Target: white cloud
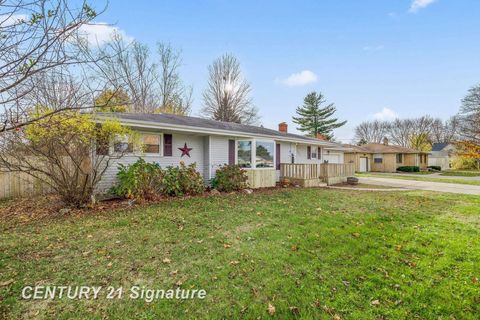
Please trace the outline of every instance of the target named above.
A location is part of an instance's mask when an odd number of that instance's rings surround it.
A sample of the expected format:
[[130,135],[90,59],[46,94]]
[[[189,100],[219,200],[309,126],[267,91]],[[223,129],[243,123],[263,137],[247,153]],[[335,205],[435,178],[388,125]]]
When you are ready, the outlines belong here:
[[363,49],[364,51],[371,52],[380,51],[386,48],[385,47],[384,45],[378,45],[376,46],[364,46]]
[[280,82],[290,87],[301,86],[307,85],[308,84],[317,82],[318,78],[318,76],[313,72],[309,70],[304,70],[300,72],[292,74],[287,78],[282,80],[277,80],[275,81]]
[[106,23],[96,23],[94,24],[86,24],[81,26],[79,30],[80,34],[87,39],[90,44],[95,46],[96,45],[101,45],[109,41],[114,34],[118,34],[128,43],[134,40],[134,38],[128,35],[121,29],[115,26],[110,25]]
[[373,114],[373,118],[379,120],[391,120],[395,119],[399,117],[398,112],[397,114],[394,110],[384,107],[381,112],[376,112],[378,113]]
[[410,7],[409,12],[414,13],[416,13],[421,9],[425,8],[430,5],[437,1],[438,0],[413,0]]
[[15,24],[21,23],[23,21],[28,21],[28,19],[27,15],[21,14],[3,14],[5,15],[0,15],[0,26],[3,27],[11,26]]

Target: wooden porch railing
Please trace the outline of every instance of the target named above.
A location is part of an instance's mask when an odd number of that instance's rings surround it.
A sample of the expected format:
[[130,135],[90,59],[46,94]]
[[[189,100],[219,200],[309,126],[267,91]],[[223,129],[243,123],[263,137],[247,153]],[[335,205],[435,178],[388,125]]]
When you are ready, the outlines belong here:
[[301,179],[314,179],[316,178],[324,180],[335,177],[344,177],[353,176],[355,171],[355,166],[353,163],[339,164],[322,163],[320,164],[295,164],[281,163],[280,166],[280,175],[282,178]]

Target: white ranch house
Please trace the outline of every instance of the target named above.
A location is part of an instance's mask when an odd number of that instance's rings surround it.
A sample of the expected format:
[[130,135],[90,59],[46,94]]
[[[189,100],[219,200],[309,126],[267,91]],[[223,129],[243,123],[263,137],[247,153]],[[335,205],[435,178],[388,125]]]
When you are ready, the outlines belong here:
[[[98,187],[98,192],[105,192],[115,183],[118,163],[127,164],[133,163],[141,157],[150,162],[157,162],[161,167],[178,166],[181,160],[186,164],[196,163],[198,169],[207,184],[215,176],[216,169],[225,164],[237,164],[246,170],[249,177],[249,183],[252,188],[272,187],[282,178],[297,179],[302,185],[309,186],[319,185],[322,181],[327,182],[344,178],[354,172],[350,164],[344,165],[344,148],[339,144],[294,134],[288,133],[286,123],[280,123],[278,131],[261,127],[237,124],[192,117],[166,114],[116,113],[98,113],[96,118],[99,123],[107,119],[117,118],[122,124],[139,132],[144,144],[144,150],[134,150],[130,148],[127,154],[109,167]],[[128,148],[125,144],[117,144],[114,148]]]

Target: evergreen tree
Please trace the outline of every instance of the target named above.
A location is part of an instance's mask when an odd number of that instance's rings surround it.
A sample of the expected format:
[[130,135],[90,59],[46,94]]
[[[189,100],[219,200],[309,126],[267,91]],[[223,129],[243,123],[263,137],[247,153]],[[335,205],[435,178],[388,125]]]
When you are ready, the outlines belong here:
[[346,124],[347,121],[339,122],[337,118],[331,118],[337,110],[333,103],[329,104],[324,107],[321,106],[326,103],[326,101],[321,93],[311,92],[305,97],[303,106],[297,108],[296,112],[299,117],[293,117],[293,122],[299,125],[298,130],[305,132],[310,136],[315,137],[319,134],[321,134],[328,138],[329,140],[333,138],[332,131]]

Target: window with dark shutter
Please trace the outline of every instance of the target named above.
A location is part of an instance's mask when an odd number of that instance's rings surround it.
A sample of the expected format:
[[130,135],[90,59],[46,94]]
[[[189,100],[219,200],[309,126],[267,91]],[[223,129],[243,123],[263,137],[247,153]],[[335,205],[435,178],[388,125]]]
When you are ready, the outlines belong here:
[[307,159],[311,159],[311,146],[307,146]]
[[228,158],[228,164],[230,165],[234,165],[235,163],[235,140],[229,140]]
[[280,147],[281,148],[280,144],[276,144],[276,170],[280,170],[280,156],[281,152],[280,149],[281,151]]
[[172,156],[172,135],[170,134],[164,134],[164,151],[163,155],[166,156]]

